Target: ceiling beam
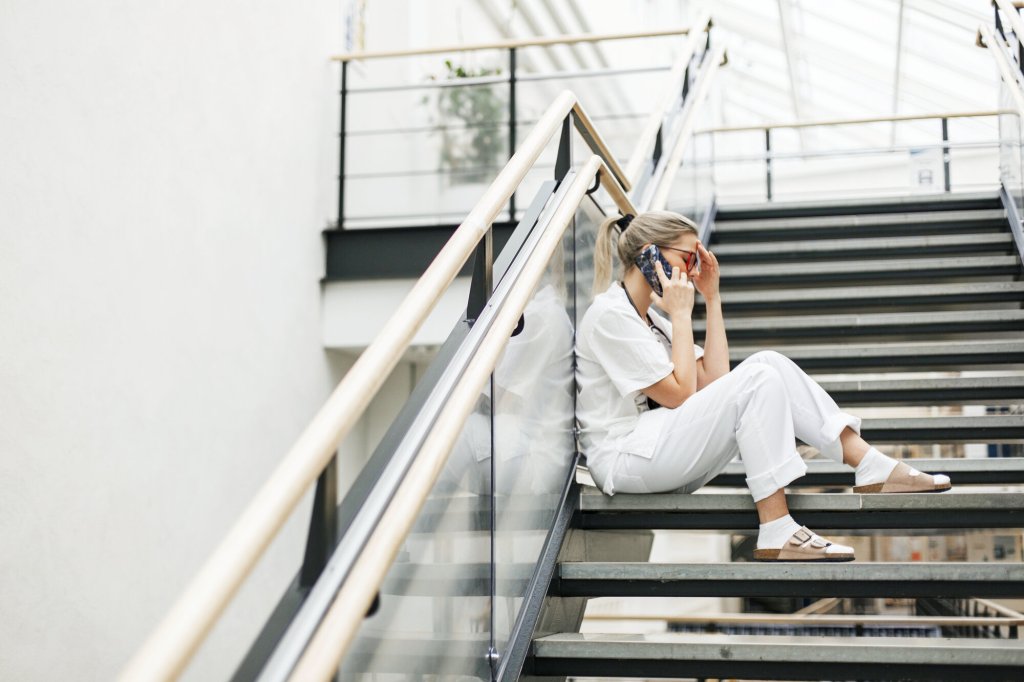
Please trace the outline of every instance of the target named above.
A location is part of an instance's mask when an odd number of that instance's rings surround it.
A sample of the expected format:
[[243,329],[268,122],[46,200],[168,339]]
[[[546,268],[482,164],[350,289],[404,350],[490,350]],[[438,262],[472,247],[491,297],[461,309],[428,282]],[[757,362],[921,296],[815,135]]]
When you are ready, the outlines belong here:
[[792,19],[789,14],[788,0],[777,0],[782,41],[785,55],[790,84],[790,89],[793,112],[796,120],[803,120],[800,103],[797,74],[797,61],[796,48],[794,44],[796,38],[791,27]]
[[[800,44],[809,50],[818,58],[827,55],[833,63],[841,64],[841,68],[835,69],[836,73],[849,73],[851,60],[857,64],[858,68],[869,67],[883,74],[889,72],[889,64],[870,60],[864,53],[851,50],[837,43],[829,43],[809,35],[802,35]],[[716,4],[715,18],[719,26],[728,31],[737,33],[750,40],[782,52],[784,48],[782,43],[773,32],[766,32],[762,26],[750,22],[747,17],[730,9],[729,5],[724,4],[720,6]],[[927,61],[943,71],[952,71],[968,80],[975,81],[978,77],[977,71],[940,59],[934,54],[923,54],[906,45],[902,49],[903,55],[917,57]],[[834,18],[819,14],[802,6],[801,13],[835,24]]]
[[[876,89],[879,78],[889,72],[889,66],[876,61],[869,60],[862,54],[834,45],[830,50],[827,45],[805,36],[802,40],[813,48],[815,56],[814,66],[834,73],[843,78],[861,82]],[[742,17],[726,17],[719,13],[715,18],[723,30],[734,33],[768,48],[782,52],[783,46],[776,36],[757,27],[751,26]],[[922,88],[950,99],[963,98],[963,94],[953,89],[945,88],[923,81],[904,76],[902,87],[905,92],[907,85],[913,81],[919,83]],[[735,70],[740,68],[742,54],[739,47],[734,48]],[[930,108],[948,108],[939,103],[921,96],[922,102],[928,103]],[[904,46],[903,53],[908,56],[913,52]],[[850,63],[856,63],[859,68],[851,69]],[[869,76],[869,71],[875,72],[877,76]],[[977,80],[979,74],[974,74],[972,79]]]
[[[891,112],[895,115],[899,113],[900,92],[901,78],[901,63],[902,47],[904,28],[904,18],[905,0],[900,0],[899,5],[897,21],[897,35],[895,51],[895,69],[893,81],[892,100]],[[896,124],[891,125],[891,144],[895,145],[896,135]]]

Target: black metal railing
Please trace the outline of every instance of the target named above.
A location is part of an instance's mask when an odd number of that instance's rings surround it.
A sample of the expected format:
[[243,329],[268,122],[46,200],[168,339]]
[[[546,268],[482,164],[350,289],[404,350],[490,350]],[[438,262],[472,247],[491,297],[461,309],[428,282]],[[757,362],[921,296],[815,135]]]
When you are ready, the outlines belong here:
[[[353,183],[394,180],[421,183],[432,177],[454,184],[469,183],[478,178],[493,177],[513,154],[523,130],[535,122],[534,117],[524,110],[524,84],[544,81],[562,82],[597,79],[607,83],[611,77],[655,76],[667,73],[671,67],[663,65],[617,69],[594,69],[540,73],[524,70],[520,57],[525,47],[511,47],[503,50],[502,67],[486,70],[486,75],[454,70],[449,64],[448,79],[426,83],[353,86],[353,61],[341,61],[340,96],[338,195],[336,229],[343,229],[354,224],[358,227],[453,223],[470,208],[438,206],[437,210],[420,212],[396,209],[393,204],[383,213],[358,210],[359,199],[366,194]],[[492,92],[487,106],[504,115],[497,118],[433,121],[428,125],[379,126],[352,128],[352,114],[356,98],[391,93],[422,92],[421,106],[454,88],[469,93]],[[487,153],[471,153],[459,163],[446,163],[442,152],[437,164],[416,168],[398,168],[392,164],[370,170],[353,155],[353,144],[369,151],[371,139],[383,146],[396,135],[467,135],[487,140]],[[638,129],[648,112],[613,110],[592,112],[592,120],[599,124],[627,124],[636,120]],[[515,193],[507,205],[507,222],[514,225],[521,213]],[[681,97],[687,96],[693,75],[688,73]],[[553,165],[542,161],[534,167],[546,173]],[[616,106],[629,106],[629,102],[617,101]],[[469,99],[483,95],[468,94]]]

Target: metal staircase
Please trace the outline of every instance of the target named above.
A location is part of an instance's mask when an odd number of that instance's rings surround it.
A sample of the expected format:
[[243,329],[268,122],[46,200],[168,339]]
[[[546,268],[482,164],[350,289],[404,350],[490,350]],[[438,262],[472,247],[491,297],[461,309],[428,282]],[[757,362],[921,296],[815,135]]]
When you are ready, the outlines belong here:
[[[944,444],[945,455],[962,456],[963,443],[1020,443],[1024,438],[1024,414],[957,414],[961,405],[1019,406],[1024,400],[1024,286],[1020,259],[999,198],[995,194],[895,201],[774,205],[719,211],[710,244],[723,266],[723,298],[733,363],[763,348],[775,348],[815,374],[844,374],[821,382],[845,408],[906,408],[908,415],[930,407],[933,414],[865,419],[864,434],[872,443],[893,445]],[[549,630],[543,613],[523,672],[530,676],[788,679],[1022,679],[1024,648],[1012,628],[1012,640],[959,637],[892,637],[752,636],[672,632],[655,635],[581,634]],[[665,564],[615,560],[586,560],[567,543],[551,576],[549,608],[565,610],[565,600],[603,596],[660,597],[732,596],[913,598],[927,604],[971,597],[1024,598],[1024,564],[961,562],[814,564],[705,563]],[[809,475],[793,484],[807,488],[789,497],[794,517],[816,530],[923,534],[1024,527],[1024,494],[1006,488],[1024,481],[1024,458],[919,459],[922,470],[949,472],[955,490],[937,495],[867,495],[813,491],[813,486],[852,486],[853,471],[836,463],[812,460]],[[610,532],[643,532],[652,529],[701,529],[732,533],[756,530],[754,506],[746,491],[606,496],[584,484],[575,494],[569,538]],[[710,485],[742,487],[742,466],[735,462]],[[1006,484],[998,488],[972,489],[973,484]],[[698,320],[694,327],[698,342],[704,327]]]

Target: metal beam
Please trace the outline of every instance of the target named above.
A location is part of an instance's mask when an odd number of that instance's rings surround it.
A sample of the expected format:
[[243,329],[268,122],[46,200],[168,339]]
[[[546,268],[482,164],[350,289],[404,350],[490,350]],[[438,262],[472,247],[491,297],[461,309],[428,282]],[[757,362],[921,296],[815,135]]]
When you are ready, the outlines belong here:
[[[798,90],[797,67],[798,57],[794,43],[795,39],[792,27],[792,19],[789,14],[788,0],[777,0],[781,33],[790,84],[790,91],[794,116],[799,120],[803,119]],[[800,139],[801,151],[804,147],[804,132],[800,131],[799,135]],[[792,0],[795,4],[797,0]]]
[[[892,97],[892,113],[895,115],[899,113],[899,99],[901,79],[901,65],[904,19],[905,0],[900,0],[899,5],[897,24],[897,38],[896,45],[894,81]],[[891,144],[895,146],[896,134],[896,125],[894,122],[891,127]]]

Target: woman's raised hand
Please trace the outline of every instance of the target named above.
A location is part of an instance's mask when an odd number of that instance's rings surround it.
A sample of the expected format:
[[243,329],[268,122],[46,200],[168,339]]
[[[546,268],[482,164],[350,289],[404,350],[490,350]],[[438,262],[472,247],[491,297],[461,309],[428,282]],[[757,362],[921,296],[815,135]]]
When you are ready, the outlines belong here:
[[656,304],[671,317],[682,316],[689,318],[692,313],[695,294],[693,285],[689,281],[682,268],[678,267],[673,268],[671,279],[667,276],[660,261],[656,261],[655,266],[663,291],[660,297],[652,291],[651,296],[651,301]]
[[712,300],[717,298],[719,294],[720,271],[717,258],[698,241],[697,246],[701,263],[701,273],[694,273],[692,280],[693,284],[706,300]]

